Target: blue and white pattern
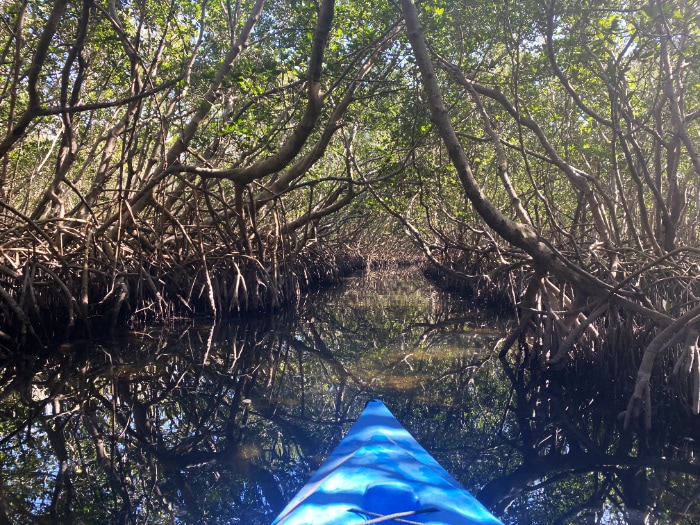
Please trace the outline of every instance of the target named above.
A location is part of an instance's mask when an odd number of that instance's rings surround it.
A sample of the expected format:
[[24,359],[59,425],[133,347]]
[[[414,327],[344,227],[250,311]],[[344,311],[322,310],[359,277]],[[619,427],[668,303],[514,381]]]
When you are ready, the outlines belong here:
[[503,525],[476,498],[461,486],[401,425],[380,400],[371,400],[345,437],[309,481],[290,502],[271,525],[317,525],[388,524],[411,523],[441,525]]

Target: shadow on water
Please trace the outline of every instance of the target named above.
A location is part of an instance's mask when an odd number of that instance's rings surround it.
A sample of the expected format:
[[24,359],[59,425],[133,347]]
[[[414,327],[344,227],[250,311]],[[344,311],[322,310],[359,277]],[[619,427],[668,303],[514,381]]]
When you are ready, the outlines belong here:
[[576,369],[545,375],[511,361],[498,361],[495,349],[508,321],[471,310],[465,300],[433,290],[418,274],[380,273],[348,280],[343,287],[310,297],[298,312],[209,326],[186,326],[177,331],[132,332],[117,340],[68,344],[36,355],[0,356],[0,523],[239,523],[248,525],[267,524],[337,443],[368,398],[381,397],[398,418],[448,470],[508,524],[609,523],[692,523],[700,521],[700,464],[697,460],[698,419],[690,415],[675,388],[660,389],[654,428],[641,435],[623,434],[617,414],[626,407],[630,369],[587,360]]

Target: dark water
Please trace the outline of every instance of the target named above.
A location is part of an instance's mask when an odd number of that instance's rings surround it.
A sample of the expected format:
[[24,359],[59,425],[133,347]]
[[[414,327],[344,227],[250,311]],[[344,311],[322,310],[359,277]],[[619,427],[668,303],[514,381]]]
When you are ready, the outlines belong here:
[[663,378],[654,385],[654,425],[648,433],[623,434],[618,414],[625,408],[636,365],[632,356],[619,352],[606,358],[606,366],[585,358],[576,369],[548,376],[513,357],[501,363],[494,348],[509,326],[508,320],[471,310],[469,302],[435,291],[417,274],[379,273],[348,280],[343,287],[311,297],[297,313],[208,326],[186,326],[174,331],[150,330],[107,342],[66,345],[31,356],[0,355],[0,523],[87,523],[268,524],[339,440],[369,398],[381,397],[404,425],[458,479],[508,524],[622,523],[700,524],[700,462],[696,459],[700,427],[687,408],[687,387],[681,379]]

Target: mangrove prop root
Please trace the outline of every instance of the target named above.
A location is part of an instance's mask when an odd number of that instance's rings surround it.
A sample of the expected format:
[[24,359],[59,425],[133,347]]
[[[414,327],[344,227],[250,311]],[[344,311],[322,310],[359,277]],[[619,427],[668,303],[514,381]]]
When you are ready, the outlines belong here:
[[[655,359],[662,349],[681,332],[685,332],[700,316],[700,306],[696,306],[662,330],[651,342],[647,347],[643,355],[642,361],[639,367],[634,389],[625,414],[624,428],[630,428],[634,420],[640,415],[643,405],[643,400],[647,400],[649,396],[648,390]],[[646,414],[645,423],[649,428],[651,406],[647,403],[645,408]]]

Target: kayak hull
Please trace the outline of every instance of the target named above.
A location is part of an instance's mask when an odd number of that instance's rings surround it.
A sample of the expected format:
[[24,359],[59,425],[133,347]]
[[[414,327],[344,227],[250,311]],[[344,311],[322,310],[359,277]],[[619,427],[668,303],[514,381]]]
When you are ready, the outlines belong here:
[[[491,525],[502,524],[475,497],[461,486],[411,435],[395,418],[381,400],[372,400],[341,442],[311,478],[274,521],[272,525],[329,525],[375,523],[414,523],[438,525]],[[389,515],[395,515],[395,519],[381,519]]]

